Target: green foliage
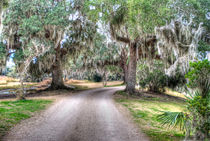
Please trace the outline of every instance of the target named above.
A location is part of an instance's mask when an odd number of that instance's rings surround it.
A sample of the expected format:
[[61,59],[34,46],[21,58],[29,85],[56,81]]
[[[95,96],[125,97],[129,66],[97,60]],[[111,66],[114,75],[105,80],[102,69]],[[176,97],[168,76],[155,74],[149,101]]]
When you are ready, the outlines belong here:
[[7,56],[6,49],[6,45],[1,42],[0,43],[0,75],[5,73],[4,70],[5,67],[6,69],[6,62]]
[[[8,44],[16,50],[14,61],[19,63],[24,61],[28,58],[35,55],[37,56],[36,52],[43,50],[43,46],[47,48],[52,47],[49,48],[53,50],[57,44],[57,40],[61,37],[58,36],[63,36],[62,34],[66,28],[70,25],[71,21],[69,18],[69,14],[73,14],[72,9],[70,2],[64,1],[57,2],[53,0],[12,0],[9,6],[5,12],[3,22],[4,27],[3,32],[4,38],[8,40],[6,41],[11,44]],[[15,44],[20,43],[18,47],[13,47],[13,41]],[[34,49],[35,47],[36,45],[36,49]]]
[[8,68],[7,72],[7,76],[15,78],[16,76],[17,78],[17,73],[16,66],[12,66],[11,68]]
[[0,5],[0,15],[3,9],[8,7],[9,3],[9,0],[1,0]]
[[[99,34],[97,34],[95,38],[94,45],[94,47],[86,52],[87,54],[88,52],[88,58],[86,59],[92,60],[91,62],[99,63],[100,64],[100,62],[107,62],[105,61],[110,62],[112,62],[119,58],[119,54],[118,54],[120,47],[114,43],[112,43],[106,44],[106,36]],[[108,63],[107,65],[111,65],[112,64]],[[101,63],[102,64],[104,63]]]
[[[170,9],[166,7],[169,0],[129,0],[125,1],[119,0],[92,0],[94,1],[87,2],[86,7],[87,12],[90,17],[95,21],[100,20],[106,23],[110,22],[117,27],[121,26],[121,25],[127,28],[129,36],[133,39],[142,34],[147,33],[153,33],[154,31],[154,27],[158,25],[159,26],[164,25],[167,20],[171,18]],[[94,9],[90,9],[91,5],[92,6],[96,7]]]
[[[202,60],[204,61],[199,61],[191,63],[190,64],[191,70],[186,74],[186,78],[188,78],[189,83],[188,81],[187,87],[199,89],[194,92],[188,92],[188,96],[186,96],[187,100],[187,107],[189,114],[189,116],[184,115],[178,118],[175,115],[179,113],[164,112],[162,115],[159,116],[161,121],[164,125],[165,124],[169,126],[173,125],[175,126],[177,125],[172,123],[181,123],[180,120],[184,123],[188,123],[188,124],[185,129],[187,137],[189,136],[191,131],[190,130],[192,129],[194,135],[196,140],[204,140],[208,138],[209,137],[210,123],[210,87],[209,83],[210,65],[208,60]],[[182,124],[183,127],[186,124]]]
[[8,10],[9,11],[4,19],[4,25],[7,26],[13,26],[17,25],[18,27],[17,34],[26,37],[30,35],[36,36],[39,33],[44,31],[46,26],[55,25],[55,26],[59,26],[61,28],[65,28],[69,23],[67,16],[71,11],[64,6],[64,2],[60,2],[56,4],[53,0],[44,1],[42,0],[16,0],[11,2],[9,7]]
[[159,92],[164,91],[164,88],[167,84],[167,77],[164,72],[163,68],[163,64],[161,62],[155,61],[150,67],[145,64],[140,64],[138,69],[137,72],[137,79],[139,83],[139,85],[143,88],[148,88],[149,91]]
[[[166,21],[170,19],[171,15],[170,10],[167,6],[167,4],[169,0],[130,0],[126,3],[128,3],[128,19],[127,19],[129,23],[132,26],[130,30],[132,33],[138,32],[149,33],[153,33],[154,31],[154,27],[164,25]],[[142,31],[139,31],[138,27],[142,29]],[[137,26],[136,28],[134,27]],[[139,33],[135,33],[137,34]],[[135,31],[136,30],[138,31]]]
[[210,84],[209,80],[210,82],[210,60],[209,62],[206,58],[205,60],[195,62],[191,62],[190,65],[191,69],[190,70],[186,75],[185,77],[188,79],[188,83],[187,86],[191,88],[197,88],[201,90],[205,90],[206,85],[209,85]]
[[78,73],[82,72],[83,76],[82,75],[83,79],[86,78],[89,80],[92,80],[93,73],[95,73],[96,68],[98,73],[107,80],[119,80],[119,75],[117,75],[121,72],[121,68],[117,67],[120,59],[119,49],[120,51],[120,46],[112,42],[111,42],[107,44],[106,40],[106,36],[101,34],[97,33],[94,38],[94,40],[92,44],[92,46],[88,46],[84,48],[78,56],[72,58],[75,62],[71,64],[73,65],[69,65],[71,68],[71,72]]
[[186,127],[186,119],[187,115],[185,113],[181,112],[164,112],[164,113],[157,116],[157,119],[161,121],[163,126],[166,125],[164,126],[172,127],[172,128],[176,126],[179,126],[180,128],[180,130],[183,130],[189,127]]
[[119,7],[115,12],[115,16],[111,19],[111,23],[114,25],[119,25],[124,23],[125,21],[125,17],[126,19],[125,15],[126,11],[126,7]]
[[205,59],[207,56],[207,52],[210,51],[210,45],[204,42],[205,41],[200,41],[199,43],[198,50],[200,54],[199,55],[201,56],[198,56],[202,59]]
[[[210,96],[209,94],[207,98],[202,98],[202,94],[198,91],[194,93],[188,93],[192,96],[187,97],[187,109],[189,113],[177,112],[164,112],[156,117],[161,122],[163,126],[170,127],[175,128],[173,127],[179,126],[181,130],[185,132],[187,137],[188,137],[192,129],[194,135],[197,136],[198,132],[202,132],[203,134],[207,134],[207,136],[201,138],[205,138],[208,136],[208,132],[210,129],[210,117],[209,119],[210,113]],[[210,93],[210,90],[207,91]]]
[[205,27],[206,27],[209,32],[210,28],[210,21],[207,17],[207,15],[210,11],[210,1],[208,0],[177,0],[175,1],[171,0],[169,3],[169,5],[175,15],[174,14],[175,18],[181,17],[179,16],[182,15],[184,19],[189,20],[191,18],[193,18],[194,23],[198,24],[202,22],[203,22]]
[[23,51],[24,50],[20,49],[16,51],[14,55],[14,58],[13,58],[15,62],[15,63],[19,63],[23,61],[22,60],[25,58],[24,55]]
[[[188,97],[187,96],[188,102],[188,110],[194,113],[198,113],[196,114],[204,116],[206,113],[210,112],[209,105],[210,107],[210,95],[208,95],[208,97],[206,98],[202,98],[202,96],[200,92],[196,91],[193,95],[192,97],[192,95]],[[208,94],[210,91],[210,90],[208,87]]]
[[6,56],[6,45],[1,42],[0,43],[0,60],[5,58]]
[[205,97],[203,97],[203,93],[202,93],[199,91],[197,91],[189,96],[188,99],[188,103],[187,108],[191,114],[192,118],[193,118],[192,123],[192,127],[194,130],[195,137],[198,139],[203,138],[207,138],[210,130],[210,86],[208,85],[206,89],[207,89],[207,96]]

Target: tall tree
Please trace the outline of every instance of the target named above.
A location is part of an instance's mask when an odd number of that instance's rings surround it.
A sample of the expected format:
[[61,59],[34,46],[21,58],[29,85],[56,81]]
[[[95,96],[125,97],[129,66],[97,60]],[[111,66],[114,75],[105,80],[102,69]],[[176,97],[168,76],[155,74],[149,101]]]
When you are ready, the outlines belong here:
[[[82,12],[82,8],[83,0],[79,1],[70,1],[66,0],[62,1],[58,0],[49,0],[45,1],[41,0],[13,0],[5,14],[4,23],[4,34],[7,38],[8,49],[22,50],[23,54],[29,53],[29,57],[31,52],[29,51],[31,47],[31,41],[35,40],[47,47],[51,46],[46,53],[48,59],[51,58],[51,62],[44,62],[49,66],[52,77],[52,81],[50,89],[59,89],[66,88],[63,81],[63,72],[62,68],[64,57],[68,52],[68,48],[64,47],[63,44],[65,41],[65,39],[69,37],[67,31],[72,31],[71,33],[77,37],[76,40],[82,36],[78,33],[89,28],[86,28],[86,24],[93,27],[95,26],[87,22]],[[35,62],[43,59],[40,59],[35,56]],[[77,29],[77,33],[73,32]],[[41,47],[37,49],[42,49]]]
[[[33,40],[37,41],[36,43],[42,44],[47,47],[48,46],[55,51],[55,57],[54,68],[52,72],[53,77],[55,77],[56,81],[52,81],[52,86],[56,88],[64,86],[62,79],[62,73],[60,70],[61,65],[60,64],[61,41],[62,41],[66,29],[69,25],[71,21],[69,20],[69,16],[72,12],[72,8],[70,7],[70,3],[66,3],[65,1],[56,1],[50,0],[46,1],[36,0],[14,0],[13,2],[12,0],[8,9],[5,14],[4,23],[4,33],[7,38],[8,49],[21,49],[23,54],[29,53],[29,57],[31,52],[26,52],[31,49]],[[41,47],[37,49],[42,49]],[[58,83],[53,83],[57,81]]]
[[89,3],[90,7],[95,7],[90,9],[90,14],[95,20],[99,19],[110,25],[110,34],[116,41],[126,43],[129,47],[129,55],[128,74],[128,78],[127,82],[126,91],[131,94],[135,92],[136,76],[136,67],[138,56],[139,49],[142,53],[142,56],[152,56],[148,54],[154,54],[154,47],[156,40],[154,33],[154,27],[157,25],[164,25],[169,17],[170,19],[170,13],[169,8],[166,7],[168,0],[131,0],[125,1],[117,0],[94,0]]

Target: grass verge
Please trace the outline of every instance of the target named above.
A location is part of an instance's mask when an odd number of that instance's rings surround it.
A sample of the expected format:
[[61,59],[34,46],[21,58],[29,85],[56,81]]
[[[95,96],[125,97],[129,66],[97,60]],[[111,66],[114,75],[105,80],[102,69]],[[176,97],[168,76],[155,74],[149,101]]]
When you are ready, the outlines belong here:
[[[18,89],[21,88],[21,85],[7,85],[5,86],[0,86],[0,90],[14,89]],[[24,88],[29,88],[36,85],[37,84],[24,84]]]
[[0,138],[6,134],[9,130],[12,127],[18,123],[22,120],[29,118],[34,115],[34,113],[42,110],[49,104],[53,101],[50,100],[26,100],[22,101],[4,101],[0,102]]
[[114,87],[123,86],[124,84],[123,83],[121,84],[109,85],[103,86],[106,87]]
[[166,99],[161,97],[150,98],[142,97],[128,98],[128,97],[125,92],[120,91],[116,93],[115,98],[116,101],[121,104],[128,108],[128,109],[131,113],[135,121],[141,129],[144,132],[150,137],[152,141],[179,141],[183,140],[184,136],[183,132],[178,129],[180,128],[173,128],[173,129],[162,126],[161,123],[156,117],[164,111],[174,111],[172,112],[179,111],[185,111],[185,104],[183,101]]

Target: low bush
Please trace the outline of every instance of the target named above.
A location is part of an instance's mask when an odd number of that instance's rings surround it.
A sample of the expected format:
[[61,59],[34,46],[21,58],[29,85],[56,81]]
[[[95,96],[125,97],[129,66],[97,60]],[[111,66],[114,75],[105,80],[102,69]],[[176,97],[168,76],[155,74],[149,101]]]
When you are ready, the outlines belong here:
[[201,60],[203,61],[199,61],[191,63],[190,64],[190,70],[186,75],[187,81],[188,79],[187,87],[188,87],[190,91],[188,91],[188,96],[186,96],[187,100],[187,112],[169,112],[167,111],[160,115],[158,117],[163,124],[168,126],[170,127],[179,126],[185,131],[186,137],[186,141],[192,132],[194,136],[194,140],[199,140],[204,141],[209,139],[210,137],[209,133],[210,129],[210,62],[207,60]]
[[94,74],[92,79],[93,79],[94,82],[102,82],[103,79],[101,75],[97,73],[95,74]]
[[146,88],[150,91],[156,92],[160,92],[164,91],[164,88],[167,84],[167,76],[165,74],[163,66],[163,63],[156,61],[153,65],[149,67],[148,65],[144,64],[140,64],[138,68],[137,77],[137,79],[139,84],[142,88]]
[[186,81],[185,76],[177,70],[176,74],[173,76],[168,76],[167,79],[167,87],[168,87],[176,91],[180,92],[184,92],[186,87],[185,88]]

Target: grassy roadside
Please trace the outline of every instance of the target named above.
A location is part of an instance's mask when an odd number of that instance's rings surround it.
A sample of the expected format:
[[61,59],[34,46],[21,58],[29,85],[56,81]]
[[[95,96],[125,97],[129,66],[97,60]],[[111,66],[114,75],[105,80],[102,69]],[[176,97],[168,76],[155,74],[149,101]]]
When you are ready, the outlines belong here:
[[[0,84],[0,90],[14,89],[18,89],[21,88],[21,85],[7,85],[1,86]],[[37,84],[24,84],[24,88],[29,88],[36,85]]]
[[24,101],[0,101],[0,138],[5,135],[7,131],[9,131],[10,128],[17,124],[22,120],[29,118],[35,114],[35,112],[37,112],[42,110],[49,104],[53,102],[50,100],[26,100]]
[[[69,80],[65,82],[66,85],[70,85],[76,87],[77,91],[78,90],[82,89],[83,90],[95,88],[103,88],[104,86],[103,87],[103,82],[94,82],[86,80]],[[121,81],[107,81],[107,86],[105,87],[108,87],[121,86],[123,82]]]
[[144,132],[150,137],[152,141],[179,141],[183,140],[184,136],[183,132],[178,129],[180,128],[175,128],[171,129],[166,127],[163,127],[159,121],[157,120],[156,116],[162,112],[160,111],[181,111],[185,110],[185,103],[182,101],[176,100],[172,100],[160,97],[151,98],[141,97],[128,98],[128,97],[125,92],[120,91],[115,94],[115,100],[119,103],[128,108],[132,115],[135,121],[141,129]]
[[121,84],[111,85],[103,86],[106,87],[114,87],[123,86],[124,84],[122,82]]

